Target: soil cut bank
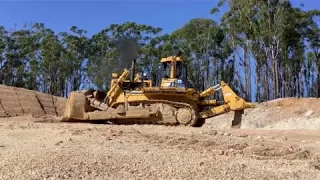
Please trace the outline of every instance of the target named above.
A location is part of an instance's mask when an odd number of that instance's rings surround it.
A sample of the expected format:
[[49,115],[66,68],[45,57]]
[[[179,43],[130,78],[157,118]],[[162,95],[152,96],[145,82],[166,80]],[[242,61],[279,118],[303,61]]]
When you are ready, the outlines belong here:
[[11,117],[25,115],[31,115],[35,117],[39,117],[47,115],[59,116],[63,115],[66,99],[30,90],[8,86],[0,85],[0,117]]

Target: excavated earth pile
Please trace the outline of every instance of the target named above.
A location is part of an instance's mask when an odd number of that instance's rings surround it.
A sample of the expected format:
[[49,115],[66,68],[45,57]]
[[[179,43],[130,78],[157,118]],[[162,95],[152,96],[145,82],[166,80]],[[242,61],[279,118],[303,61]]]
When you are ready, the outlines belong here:
[[[254,129],[258,128],[267,129],[280,129],[284,130],[301,129],[307,129],[320,130],[320,113],[319,109],[320,105],[320,99],[316,98],[283,98],[274,100],[257,104],[255,108],[246,110],[242,118],[242,122],[241,129]],[[226,129],[230,128],[233,117],[233,113],[229,113],[223,115],[214,117],[209,120],[207,120],[205,126],[214,128],[219,129]]]
[[25,115],[31,115],[35,117],[41,117],[46,115],[61,116],[63,115],[66,99],[64,98],[54,96],[26,89],[0,85],[0,117],[11,117]]

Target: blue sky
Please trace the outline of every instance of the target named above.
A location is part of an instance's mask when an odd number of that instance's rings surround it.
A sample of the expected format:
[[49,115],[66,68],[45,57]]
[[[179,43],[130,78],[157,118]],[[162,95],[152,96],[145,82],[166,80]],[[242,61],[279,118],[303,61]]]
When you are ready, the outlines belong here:
[[[0,25],[4,25],[7,29],[11,29],[15,27],[20,28],[27,23],[40,22],[44,23],[55,31],[68,31],[71,26],[75,25],[81,28],[88,30],[88,36],[96,33],[110,24],[117,23],[122,23],[128,21],[134,21],[138,23],[143,23],[164,28],[164,33],[169,33],[181,27],[191,19],[197,17],[204,17],[219,20],[222,13],[215,15],[210,15],[210,9],[215,6],[218,0],[144,0],[84,0],[55,0],[36,0],[32,1],[24,0],[0,0]],[[310,9],[315,8],[320,9],[320,4],[319,0],[305,0],[305,8]],[[299,5],[303,0],[293,0],[294,5]],[[222,11],[226,10],[225,6]]]
[[0,24],[8,28],[13,28],[15,23],[20,27],[25,23],[38,22],[42,22],[54,30],[59,31],[66,31],[73,25],[86,29],[90,35],[96,33],[111,24],[116,23],[122,23],[128,21],[133,21],[164,28],[164,33],[171,32],[180,27],[194,17],[204,17],[215,18],[209,12],[216,2],[207,0],[188,0],[184,2],[181,0],[174,0],[171,2],[167,0],[158,1],[154,0],[149,1],[143,0],[120,0],[92,1],[76,0],[61,2],[63,1],[39,1],[20,1],[0,1]]

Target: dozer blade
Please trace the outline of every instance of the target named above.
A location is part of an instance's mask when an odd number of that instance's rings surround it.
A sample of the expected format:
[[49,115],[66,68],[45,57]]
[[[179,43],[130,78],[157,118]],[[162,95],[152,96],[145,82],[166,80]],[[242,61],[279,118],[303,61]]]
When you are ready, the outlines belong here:
[[71,92],[70,96],[66,104],[65,111],[63,117],[63,121],[85,120],[87,120],[90,118],[86,112],[86,107],[88,107],[88,101],[86,97],[83,92]]
[[67,103],[66,102],[66,106],[64,114],[63,121],[95,121],[95,120],[99,121],[104,120],[104,121],[120,119],[143,119],[156,116],[158,113],[157,111],[153,111],[146,109],[140,109],[128,110],[121,112],[117,110],[112,108],[108,108],[107,110],[103,111],[97,109],[91,106],[90,102],[85,95],[85,93],[81,92],[71,92],[70,96]]

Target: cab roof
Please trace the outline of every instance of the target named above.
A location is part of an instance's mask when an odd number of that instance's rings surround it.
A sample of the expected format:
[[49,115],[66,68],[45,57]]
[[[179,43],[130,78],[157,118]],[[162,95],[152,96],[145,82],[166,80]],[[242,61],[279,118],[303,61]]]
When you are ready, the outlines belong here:
[[167,62],[178,61],[183,62],[183,59],[180,57],[172,56],[168,56],[170,57],[162,58],[160,62],[162,63],[163,62]]

